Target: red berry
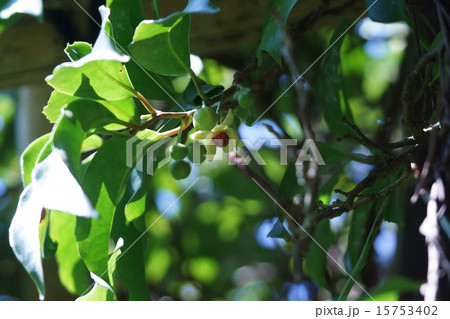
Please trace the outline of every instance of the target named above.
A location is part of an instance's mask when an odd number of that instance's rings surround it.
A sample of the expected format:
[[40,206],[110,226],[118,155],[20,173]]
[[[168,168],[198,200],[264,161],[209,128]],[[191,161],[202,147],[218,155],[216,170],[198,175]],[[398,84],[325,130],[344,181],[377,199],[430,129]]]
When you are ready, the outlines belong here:
[[224,131],[220,132],[218,132],[212,139],[213,143],[217,146],[219,147],[223,147],[227,146],[229,142],[229,138],[228,134]]

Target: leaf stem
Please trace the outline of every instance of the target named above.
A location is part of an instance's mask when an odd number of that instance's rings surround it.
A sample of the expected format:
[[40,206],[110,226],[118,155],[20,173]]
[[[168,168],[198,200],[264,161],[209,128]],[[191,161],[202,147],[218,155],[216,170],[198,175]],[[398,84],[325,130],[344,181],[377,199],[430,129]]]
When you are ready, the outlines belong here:
[[155,12],[155,17],[156,19],[160,19],[159,6],[159,0],[152,0],[152,4]]
[[136,91],[136,96],[144,106],[150,114],[156,114],[159,112],[154,108],[153,108],[151,104],[148,101],[140,92]]
[[203,100],[205,104],[208,104],[209,100],[209,99],[203,91],[201,87],[201,85],[199,79],[196,75],[194,71],[189,67],[186,68],[186,69],[191,78],[198,93]]

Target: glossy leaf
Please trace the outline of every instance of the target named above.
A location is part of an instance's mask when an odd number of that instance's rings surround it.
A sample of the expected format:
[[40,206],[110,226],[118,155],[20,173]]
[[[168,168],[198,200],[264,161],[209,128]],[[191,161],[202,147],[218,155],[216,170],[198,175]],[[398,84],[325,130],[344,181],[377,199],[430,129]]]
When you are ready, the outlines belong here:
[[92,52],[92,45],[86,42],[75,42],[72,44],[68,44],[64,50],[67,55],[70,59],[72,62],[77,61],[84,57],[88,55]]
[[[112,233],[113,238],[123,237],[124,245],[122,249],[127,252],[117,261],[116,269],[121,281],[128,291],[129,300],[150,300],[150,296],[145,275],[145,268],[144,259],[145,261],[143,239],[139,239],[143,232],[138,231],[134,224],[126,221],[123,211],[137,191],[136,186],[139,190],[147,188],[142,186],[142,181],[138,173],[134,169],[130,177],[134,182],[129,183],[122,200],[118,206],[114,221]],[[150,178],[150,175],[145,174],[145,176]]]
[[54,69],[53,74],[46,78],[47,83],[59,91],[65,94],[94,99],[101,99],[113,101],[118,100],[122,100],[136,95],[128,76],[124,63],[128,62],[129,57],[121,54],[117,51],[110,37],[111,28],[108,20],[109,14],[109,9],[103,6],[99,9],[102,16],[102,26],[99,37],[94,45],[91,53],[76,61],[62,63]]
[[374,21],[384,23],[389,23],[401,21],[405,21],[406,19],[405,9],[403,0],[365,0],[365,3],[368,8],[370,7],[368,14],[370,18]]
[[76,220],[75,216],[55,211],[50,211],[50,235],[58,244],[58,248],[56,252],[56,260],[58,264],[58,272],[59,278],[63,286],[72,294],[77,295],[81,295],[90,284],[89,272],[87,270],[78,253],[75,236],[74,236]]
[[129,191],[131,192],[131,196],[125,206],[124,211],[125,216],[127,221],[129,222],[140,217],[146,210],[147,195],[147,191],[149,175],[133,170],[133,171],[129,179],[133,178],[134,182],[129,186]]
[[98,214],[92,206],[90,202],[62,159],[54,152],[43,161],[37,165],[32,174],[32,183],[38,192],[39,198],[43,207],[71,214],[82,217],[93,218],[97,218]]
[[4,20],[8,19],[13,15],[17,13],[28,14],[34,16],[41,17],[43,10],[43,5],[42,0],[9,0],[0,10],[0,19],[4,19]]
[[189,39],[190,19],[190,15],[185,15],[176,13],[166,18],[157,20],[148,20],[142,21],[136,29],[132,42],[129,47],[131,53],[136,60],[140,64],[150,71],[160,74],[171,76],[182,75],[186,73],[190,67]]
[[25,188],[20,197],[17,209],[10,226],[9,231],[9,239],[10,245],[16,257],[21,263],[33,280],[38,290],[40,299],[43,300],[45,293],[44,278],[40,252],[39,229],[39,223],[41,215],[42,206],[42,202],[39,197],[40,191],[36,185],[30,184]]
[[212,14],[217,12],[221,10],[215,6],[211,4],[209,0],[189,0],[187,5],[183,11],[183,13],[197,13]]
[[352,117],[346,101],[343,90],[343,81],[340,54],[341,47],[345,36],[342,36],[347,27],[347,23],[344,23],[336,30],[330,42],[331,47],[328,51],[318,77],[317,92],[323,108],[324,116],[327,125],[332,133],[341,136],[349,132],[349,128],[343,123],[342,119],[344,116],[350,121],[352,121]]
[[[128,167],[135,164],[136,156],[140,156],[152,143],[163,137],[161,134],[147,130],[137,134],[135,138],[128,140],[114,137],[105,142],[93,158],[86,172],[82,181],[83,188],[100,214],[101,218],[94,220],[78,219],[76,233],[80,255],[90,271],[100,276],[107,269],[108,251],[111,229],[117,204],[119,203],[123,188],[132,168]],[[127,161],[126,153],[127,147],[128,142],[128,149],[132,154],[128,153],[132,160]],[[145,145],[141,144],[143,140]],[[135,143],[129,144],[134,141]]]
[[[323,287],[327,287],[324,274],[327,270],[327,252],[331,244],[332,239],[331,235],[330,220],[323,220],[317,224],[314,234],[314,237],[317,242],[311,242],[307,255],[305,259],[304,269],[308,276],[315,280],[319,285]],[[318,244],[320,244],[320,248]]]
[[134,31],[138,25],[144,18],[142,3],[142,0],[106,0],[106,6],[112,10],[109,19],[113,26],[113,33],[116,47],[121,51],[124,51],[128,50],[128,45],[132,42]]
[[22,154],[20,160],[22,181],[24,186],[28,185],[31,181],[31,177],[32,171],[35,166],[38,159],[41,151],[50,138],[50,132],[40,137],[31,143],[25,150]]
[[99,217],[97,213],[85,195],[78,183],[72,175],[62,159],[56,153],[52,153],[33,169],[32,176],[32,181],[21,194],[16,212],[12,220],[10,228],[10,244],[17,258],[22,264],[35,282],[42,300],[45,293],[41,261],[40,246],[39,226],[42,208],[57,210],[78,216],[93,218]]
[[81,147],[88,131],[92,128],[103,125],[114,119],[113,114],[100,104],[94,101],[84,100],[75,100],[64,110],[63,115],[56,125],[53,134],[53,145],[55,149],[65,161],[74,174],[77,174],[81,158]]
[[142,95],[151,99],[160,100],[172,100],[172,98],[179,100],[179,93],[176,92],[172,86],[169,78],[149,71],[144,68],[140,65],[137,64],[132,60],[127,63],[127,70],[133,85],[135,89],[141,93]]
[[261,41],[257,52],[258,64],[261,65],[264,51],[271,55],[276,62],[281,65],[281,49],[283,42],[286,23],[290,12],[298,0],[270,0],[265,11],[263,28]]
[[[49,121],[53,123],[57,121],[61,115],[62,112],[70,103],[81,100],[86,101],[87,105],[91,105],[93,103],[88,100],[73,96],[62,93],[55,90],[53,91],[47,104],[44,108],[43,112],[49,120]],[[102,105],[106,108],[118,119],[129,122],[134,120],[137,118],[136,113],[136,107],[134,102],[132,98],[127,99],[118,101],[95,101]]]
[[92,288],[87,294],[82,296],[77,299],[77,301],[111,301],[115,300],[114,293],[114,292],[110,285],[105,281],[99,277],[92,273],[91,274],[91,278],[94,280],[94,284]]

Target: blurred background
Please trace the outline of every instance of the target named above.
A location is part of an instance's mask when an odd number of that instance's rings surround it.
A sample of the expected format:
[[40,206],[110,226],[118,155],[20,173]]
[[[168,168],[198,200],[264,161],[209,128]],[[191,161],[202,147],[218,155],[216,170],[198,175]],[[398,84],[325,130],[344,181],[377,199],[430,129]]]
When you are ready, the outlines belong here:
[[[266,237],[280,213],[276,205],[250,180],[237,169],[224,162],[215,161],[196,166],[188,179],[180,182],[173,179],[167,166],[157,171],[148,190],[152,194],[153,208],[146,213],[144,229],[164,214],[143,239],[148,248],[145,269],[148,286],[155,300],[167,295],[176,300],[324,300],[336,297],[347,278],[331,259],[327,260],[328,273],[334,278],[331,290],[322,289],[314,280],[293,281],[292,247],[282,239]],[[62,1],[45,1],[42,17],[18,13],[0,24],[0,292],[2,299],[37,300],[38,296],[32,281],[15,258],[8,244],[8,228],[22,190],[19,155],[31,141],[51,129],[42,112],[51,91],[44,80],[57,64],[68,60],[63,51],[66,44],[76,40],[94,43],[99,28],[72,0]],[[376,141],[381,132],[397,139],[402,139],[402,131],[398,129],[400,107],[397,99],[401,82],[410,66],[414,51],[408,26],[404,23],[378,23],[365,16],[347,33],[341,53],[347,98],[357,125]],[[247,65],[258,45],[265,9],[259,1],[214,1],[222,10],[211,16],[196,15],[192,20],[191,45],[199,75],[211,84],[231,85],[234,73]],[[386,300],[419,299],[418,287],[426,278],[426,251],[423,238],[416,229],[425,216],[416,208],[409,207],[407,195],[397,203],[398,223],[383,222],[363,274],[363,281],[373,294]],[[344,18],[356,19],[364,10],[363,1],[350,1],[350,5],[336,15],[319,19],[314,28],[299,39],[295,51],[298,69],[302,72],[326,49],[334,30]],[[302,143],[303,137],[296,117],[294,92],[288,91],[274,106],[264,119],[251,126],[240,123],[239,134],[251,140],[261,136],[276,137],[264,124],[268,124],[276,131],[284,130]],[[350,213],[331,220],[332,229],[330,255],[345,267]],[[290,77],[278,69],[258,96],[261,111],[273,102],[291,83]],[[65,290],[56,275],[57,265],[53,259],[44,260],[48,300],[72,300],[76,297]],[[286,168],[279,164],[279,147],[267,144],[259,152],[268,165],[263,167],[273,185],[279,185]],[[344,189],[362,181],[372,166],[350,161],[335,186]],[[303,17],[317,6],[316,1],[299,1],[288,20],[292,23]],[[161,1],[161,15],[165,16],[184,7],[185,1]],[[78,1],[93,18],[100,20],[97,9],[105,1]],[[305,74],[306,83],[312,85],[316,82],[320,62]],[[179,201],[173,202],[198,176],[199,180]],[[351,293],[351,298],[365,298],[356,286]],[[345,151],[369,152],[364,148],[355,149],[345,143]],[[183,79],[176,78],[173,85],[183,87]],[[147,5],[147,17],[153,17],[152,9]],[[315,130],[324,131],[324,123],[319,123]],[[406,186],[399,191],[409,193],[413,188]],[[328,136],[324,133],[318,135],[326,141]],[[328,202],[339,196],[333,195]]]

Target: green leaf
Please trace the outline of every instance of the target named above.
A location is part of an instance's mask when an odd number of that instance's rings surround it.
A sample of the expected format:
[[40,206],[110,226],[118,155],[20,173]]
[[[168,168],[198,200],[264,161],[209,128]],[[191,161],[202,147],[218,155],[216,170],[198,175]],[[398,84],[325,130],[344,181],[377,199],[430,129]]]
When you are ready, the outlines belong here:
[[146,70],[141,66],[136,64],[135,61],[132,60],[127,63],[127,70],[134,87],[138,91],[143,95],[151,99],[160,100],[170,100],[173,98],[178,99],[179,95],[174,89],[169,80],[169,78]]
[[60,281],[67,291],[74,295],[81,295],[90,284],[89,275],[87,269],[79,256],[76,244],[76,239],[74,235],[75,231],[76,217],[72,215],[66,214],[56,211],[50,211],[50,235],[58,244],[58,248],[56,252],[56,260],[58,264],[58,273]]
[[54,69],[53,74],[46,78],[47,83],[59,91],[65,94],[94,99],[101,99],[113,101],[117,100],[121,100],[137,95],[129,79],[124,63],[129,61],[129,57],[125,55],[121,55],[115,48],[107,31],[111,29],[108,19],[109,13],[109,8],[102,6],[99,9],[102,16],[102,27],[99,35],[91,53],[76,61],[62,63]]
[[183,13],[195,13],[212,14],[217,12],[221,10],[215,6],[211,4],[209,0],[189,0],[187,5],[183,11]]
[[400,225],[403,225],[403,220],[401,216],[399,207],[398,202],[398,189],[396,189],[393,191],[387,196],[386,201],[385,209],[386,209],[383,216],[386,221],[396,223]]
[[360,206],[353,210],[350,225],[348,236],[347,254],[349,259],[349,265],[350,267],[349,272],[351,273],[359,258],[364,244],[366,239],[366,236],[368,231],[367,227],[369,227],[368,222],[371,212],[372,204],[366,204],[361,206]]
[[129,47],[131,53],[136,60],[143,66],[150,71],[160,74],[169,76],[184,75],[190,68],[189,40],[190,16],[176,13],[166,18],[157,20],[143,20],[136,29],[133,40]]
[[147,207],[146,204],[147,199],[148,183],[149,175],[141,173],[135,169],[131,174],[130,177],[129,187],[128,188],[131,194],[131,196],[125,206],[124,211],[125,217],[128,222],[132,221],[138,218],[145,213]]
[[74,174],[77,175],[80,164],[81,156],[81,147],[88,131],[93,128],[103,125],[114,119],[114,115],[101,105],[95,101],[85,100],[75,100],[63,111],[63,115],[54,128],[53,137],[53,144],[54,148],[60,155]]
[[330,202],[331,197],[334,190],[335,185],[338,183],[340,176],[342,172],[342,169],[337,169],[339,170],[336,170],[320,188],[319,191],[319,200],[327,206]]
[[18,13],[26,14],[38,17],[41,17],[43,10],[43,5],[42,0],[10,0],[1,8],[0,13],[0,19],[4,20],[8,19],[15,14]]
[[350,121],[352,121],[352,116],[345,98],[343,87],[343,80],[340,53],[341,47],[345,36],[342,36],[349,25],[347,23],[343,23],[334,33],[330,41],[330,48],[327,53],[318,77],[317,92],[318,96],[323,108],[325,120],[331,132],[337,135],[344,135],[349,132],[349,128],[343,123],[342,119],[344,116]]
[[286,238],[290,236],[289,232],[286,229],[282,223],[281,223],[279,217],[276,222],[273,226],[269,233],[268,232],[267,237],[276,238]]
[[283,42],[286,23],[290,12],[298,0],[270,0],[265,11],[263,28],[261,41],[257,51],[258,65],[261,65],[264,51],[268,52],[276,62],[281,65],[281,49]]
[[[127,140],[123,138],[113,137],[104,143],[94,156],[86,172],[82,181],[83,188],[98,211],[101,217],[95,220],[77,219],[77,226],[76,233],[80,255],[90,271],[100,276],[107,268],[108,252],[111,230],[116,207],[120,200],[124,186],[132,169],[129,165],[136,163],[135,159],[144,154],[146,150],[154,142],[163,137],[164,135],[148,130],[139,133],[131,139]],[[145,145],[140,144],[135,152],[129,148],[145,140]],[[126,152],[128,144],[128,155],[132,157],[127,160]],[[137,149],[143,147],[139,152]],[[133,141],[138,142],[133,144]]]
[[86,56],[92,52],[92,45],[86,42],[75,42],[72,44],[68,44],[64,50],[67,55],[70,59],[72,62],[77,61]]
[[[130,223],[125,220],[123,211],[130,201],[130,197],[134,196],[136,191],[135,187],[146,190],[141,184],[138,172],[135,168],[130,177],[133,182],[129,183],[124,196],[117,208],[118,212],[115,214],[112,235],[114,239],[122,235],[124,243],[123,250],[127,252],[117,262],[117,271],[121,281],[128,290],[129,300],[150,300],[150,296],[145,276],[145,262],[143,241],[139,239],[142,233],[137,230],[133,223]],[[145,177],[150,177],[150,175],[145,174]]]
[[99,277],[92,273],[91,272],[91,277],[94,281],[94,285],[92,289],[87,294],[76,299],[78,301],[111,301],[115,300],[114,292],[110,285],[105,281]]
[[370,18],[374,21],[384,23],[388,23],[402,21],[407,21],[406,16],[404,4],[404,0],[365,0],[365,3],[368,8],[370,7],[368,14]]
[[16,257],[21,263],[33,280],[38,290],[40,299],[43,300],[45,295],[44,277],[40,253],[39,230],[39,223],[41,215],[42,203],[39,197],[39,189],[32,183],[25,188],[20,197],[17,209],[10,226],[9,231],[9,242]]
[[112,10],[109,18],[112,24],[113,28],[114,39],[119,50],[126,51],[133,38],[134,31],[138,25],[144,18],[142,3],[142,0],[107,0],[106,6]]
[[[401,293],[414,292],[419,292],[420,287],[423,283],[423,281],[412,280],[408,278],[401,276],[392,276],[384,282],[379,284],[376,286],[369,290],[370,295],[377,301],[386,301],[388,300],[387,296],[392,296],[396,298],[389,299],[393,301],[398,301],[398,298]],[[362,299],[371,301],[373,300],[369,297]]]
[[[49,120],[49,121],[53,123],[57,121],[61,115],[61,113],[70,103],[81,100],[85,101],[89,101],[89,100],[78,97],[73,96],[62,93],[55,90],[52,93],[47,105],[44,108],[43,112]],[[127,99],[118,101],[95,101],[108,109],[118,119],[129,122],[137,119],[136,110],[136,106],[132,98]],[[92,102],[86,102],[89,104]]]
[[[324,274],[325,274],[327,270],[326,264],[327,251],[331,244],[332,240],[330,224],[330,220],[323,220],[317,224],[314,234],[314,238],[317,242],[311,242],[307,255],[305,259],[304,268],[305,272],[308,276],[316,281],[322,287],[327,287],[327,285]],[[320,248],[318,244],[320,244]]]
[[294,196],[299,195],[303,188],[298,184],[296,173],[296,168],[295,163],[292,162],[287,165],[286,169],[278,190],[278,197],[285,199],[292,199]]
[[83,217],[94,218],[98,217],[98,214],[89,201],[63,161],[56,153],[52,153],[48,156],[32,170],[32,181],[25,189],[20,196],[17,210],[12,220],[9,232],[10,236],[10,244],[17,258],[22,264],[34,281],[38,289],[41,300],[45,293],[40,250],[40,245],[39,226],[42,208],[56,210]]
[[22,154],[20,160],[22,181],[24,186],[26,186],[30,183],[32,179],[31,177],[32,171],[35,166],[38,159],[41,151],[49,140],[51,135],[49,132],[34,141],[28,146]]
[[33,184],[41,202],[42,206],[48,209],[56,210],[82,217],[93,218],[97,218],[98,214],[92,206],[90,202],[62,159],[53,151],[46,159],[37,165],[33,171],[31,184]]
[[[202,101],[202,99],[198,93],[198,92],[192,80],[191,80],[188,85],[183,94],[184,96],[185,101],[190,104],[197,105],[201,105]],[[206,84],[204,81],[200,80],[201,85],[203,92],[207,95],[205,96],[211,97],[222,92],[225,88],[221,85],[214,85]]]

